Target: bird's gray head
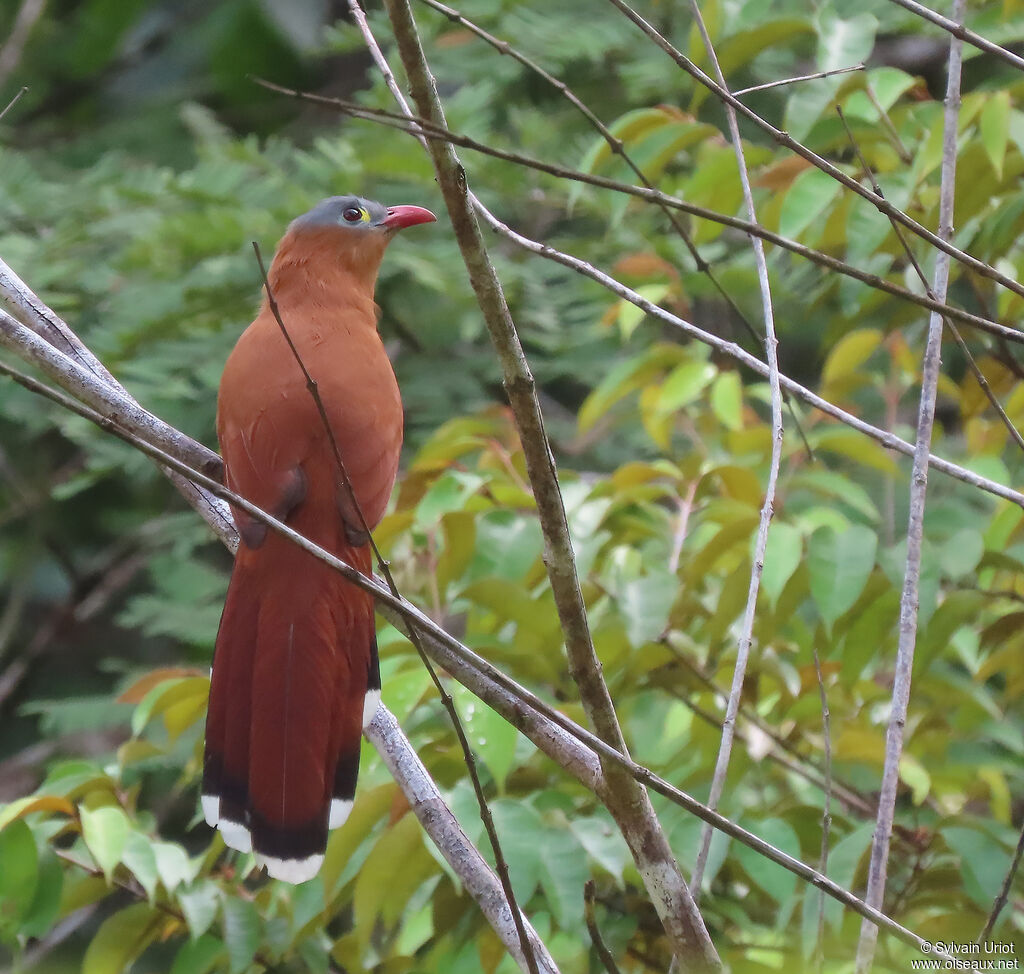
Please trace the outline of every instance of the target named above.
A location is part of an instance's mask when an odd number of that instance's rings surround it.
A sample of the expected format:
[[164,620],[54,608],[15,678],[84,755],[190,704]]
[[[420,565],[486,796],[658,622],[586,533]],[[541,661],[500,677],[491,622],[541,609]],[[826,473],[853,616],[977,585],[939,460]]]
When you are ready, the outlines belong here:
[[293,229],[308,229],[332,227],[342,227],[359,232],[380,231],[391,233],[408,226],[423,223],[432,222],[437,219],[430,211],[421,207],[406,205],[387,207],[377,202],[356,196],[334,196],[321,201],[291,224]]

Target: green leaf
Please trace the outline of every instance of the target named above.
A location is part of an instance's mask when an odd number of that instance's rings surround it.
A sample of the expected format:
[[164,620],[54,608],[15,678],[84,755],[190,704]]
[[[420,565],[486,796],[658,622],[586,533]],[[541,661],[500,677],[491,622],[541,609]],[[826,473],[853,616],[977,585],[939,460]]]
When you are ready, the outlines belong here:
[[31,830],[24,821],[16,820],[0,831],[0,941],[13,942],[18,932],[21,919],[31,909],[38,881],[38,856],[36,844]]
[[920,805],[927,797],[931,789],[931,778],[927,771],[919,761],[905,751],[901,756],[899,764],[899,776],[902,781],[911,788],[913,805]]
[[845,20],[828,10],[818,22],[819,43],[817,57],[819,71],[828,71],[855,65],[866,61],[873,48],[879,21],[870,13],[862,13]]
[[459,692],[456,698],[470,744],[476,754],[487,766],[494,778],[499,790],[503,791],[505,779],[515,763],[515,753],[518,736],[516,728],[488,706],[467,691]]
[[121,860],[132,873],[146,892],[148,900],[152,904],[155,891],[159,881],[159,876],[155,854],[152,845],[152,840],[138,832],[132,831],[128,836],[122,852]]
[[742,410],[743,406],[742,385],[738,374],[734,372],[725,372],[717,376],[712,386],[710,397],[710,404],[715,415],[728,430],[738,430],[742,428]]
[[114,869],[120,862],[131,832],[131,826],[123,810],[116,806],[102,806],[94,810],[81,806],[80,811],[83,837],[87,847],[109,883]]
[[187,887],[178,890],[176,897],[187,922],[192,940],[197,941],[208,931],[216,918],[220,905],[220,891],[216,884],[209,880],[201,879]]
[[491,802],[491,810],[516,897],[520,905],[527,903],[535,891],[540,880],[542,867],[542,846],[539,840],[545,829],[544,822],[535,807],[527,801],[502,799]]
[[978,529],[965,527],[954,534],[939,549],[938,555],[943,572],[953,579],[959,579],[969,575],[975,570],[984,553],[984,539]]
[[437,523],[443,515],[449,512],[461,510],[472,495],[476,493],[485,482],[483,478],[471,473],[454,470],[449,470],[444,473],[432,484],[418,504],[416,510],[416,524],[420,527],[430,527]]
[[[800,531],[791,525],[775,519],[771,525],[768,534],[763,571],[761,581],[761,589],[773,604],[777,601],[787,583],[801,562],[803,555],[803,537]],[[752,545],[756,543],[756,538],[751,538]]]
[[670,372],[662,384],[658,401],[658,409],[663,413],[670,413],[696,400],[704,389],[712,381],[717,371],[711,363],[700,360],[689,360],[681,363]]
[[984,910],[988,910],[1006,874],[1010,857],[1006,850],[987,833],[973,828],[950,825],[939,829],[948,846],[959,856],[966,890],[971,899]]
[[136,903],[109,917],[101,926],[86,951],[82,966],[82,974],[124,974],[130,965],[154,939],[163,921],[163,915],[144,903]]
[[189,940],[181,947],[176,956],[170,974],[206,974],[223,958],[227,955],[225,944],[215,936],[207,934],[196,940]]
[[224,916],[224,932],[230,963],[230,974],[241,974],[248,969],[260,944],[260,919],[254,902],[236,897],[226,897],[223,904]]
[[629,850],[621,833],[609,816],[575,817],[570,821],[570,828],[585,850],[596,862],[621,884],[626,867],[632,860]]
[[583,887],[589,877],[583,848],[574,840],[569,840],[566,830],[550,829],[540,834],[539,841],[541,850],[540,863],[540,881],[549,905],[560,927],[569,932],[583,934]]
[[176,888],[183,883],[191,882],[196,876],[198,867],[191,862],[186,852],[178,845],[166,842],[158,841],[152,843],[152,849],[156,859],[157,870],[164,886],[168,893],[173,893]]
[[989,96],[981,113],[979,123],[982,143],[998,178],[1002,178],[1003,167],[1009,135],[1010,119],[1010,93],[1006,90],[1000,90]]
[[[59,914],[64,884],[64,874],[60,862],[50,849],[46,848],[39,856],[37,879],[32,900],[21,921],[19,932],[23,938],[41,938],[50,931]],[[2,853],[0,853],[0,869],[2,869]],[[4,898],[0,893],[0,904]],[[0,905],[0,914],[4,907]]]
[[622,584],[616,593],[619,610],[624,619],[628,638],[633,648],[638,648],[646,643],[656,640],[665,630],[672,607],[680,592],[681,584],[678,576],[665,572],[653,572]]
[[[796,890],[797,878],[794,874],[767,859],[756,851],[739,843],[734,843],[734,855],[753,882],[783,907],[789,902]],[[801,853],[799,839],[789,823],[781,819],[773,818],[745,824],[745,826],[771,844],[799,860]]]
[[808,545],[808,561],[811,594],[827,627],[831,628],[832,624],[855,603],[863,591],[874,566],[877,544],[877,538],[873,531],[861,526],[855,525],[842,532],[826,527],[813,532]]
[[816,168],[811,168],[799,173],[784,197],[779,220],[779,233],[785,237],[798,238],[813,223],[820,221],[822,215],[839,194],[841,186],[838,182]]
[[849,332],[835,344],[829,353],[822,371],[822,383],[827,385],[856,372],[881,345],[883,336],[879,329],[863,328]]

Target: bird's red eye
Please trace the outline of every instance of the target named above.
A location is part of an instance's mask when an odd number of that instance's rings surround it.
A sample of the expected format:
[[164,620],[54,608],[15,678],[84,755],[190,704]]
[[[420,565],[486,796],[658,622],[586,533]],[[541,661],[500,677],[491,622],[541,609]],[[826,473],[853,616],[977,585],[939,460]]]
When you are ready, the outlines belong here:
[[343,218],[348,222],[360,222],[362,218],[362,211],[356,207],[347,207],[343,212]]

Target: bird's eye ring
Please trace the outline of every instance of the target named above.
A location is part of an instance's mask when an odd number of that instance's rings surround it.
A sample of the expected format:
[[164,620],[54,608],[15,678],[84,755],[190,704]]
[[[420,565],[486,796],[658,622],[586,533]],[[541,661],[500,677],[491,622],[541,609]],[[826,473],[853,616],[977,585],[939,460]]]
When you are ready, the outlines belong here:
[[346,221],[352,223],[362,221],[362,209],[353,206],[349,206],[343,212],[343,217]]

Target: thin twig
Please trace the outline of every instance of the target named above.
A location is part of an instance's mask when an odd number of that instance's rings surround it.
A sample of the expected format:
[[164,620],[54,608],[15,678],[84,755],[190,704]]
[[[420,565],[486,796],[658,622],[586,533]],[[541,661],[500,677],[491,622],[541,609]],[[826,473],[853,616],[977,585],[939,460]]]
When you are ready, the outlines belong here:
[[1003,882],[984,925],[977,939],[977,944],[982,944],[987,941],[995,926],[1002,910],[1006,905],[1015,876],[1024,854],[1024,827],[1022,827],[1015,850]]
[[822,79],[838,75],[857,72],[865,70],[865,63],[860,63],[855,65],[793,77],[778,80],[749,87],[731,92],[736,98],[749,94],[792,84]]
[[22,86],[3,109],[0,113],[0,120],[2,120],[28,90],[28,86]]
[[[934,312],[930,317],[922,370],[921,391],[910,493],[905,577],[901,598],[899,633],[890,716],[887,729],[885,759],[865,897],[872,906],[880,908],[884,899],[889,851],[899,779],[899,763],[902,755],[917,632],[921,555],[928,475],[927,459],[932,433],[941,357],[942,317]],[[954,205],[962,52],[962,42],[954,36],[950,45],[945,105],[939,212],[939,238],[951,238]],[[856,965],[857,974],[867,974],[872,965],[877,937],[877,927],[865,921],[862,925],[858,946]],[[944,251],[936,257],[933,291],[939,297],[945,299],[950,267],[948,252]],[[963,20],[967,0],[954,0],[953,10],[955,19]]]
[[593,947],[608,974],[620,974],[619,968],[613,956],[604,941],[597,923],[595,912],[595,885],[593,879],[588,879],[584,886],[584,916]]
[[[518,936],[522,958],[531,974],[540,974],[534,948],[513,890],[507,864],[479,776],[477,764],[453,699],[444,686],[426,654],[415,630],[410,630],[411,640],[437,691],[458,738],[480,811],[480,815],[493,851],[500,880]],[[395,582],[388,563],[383,557],[373,537],[371,527],[367,522],[345,465],[316,382],[310,374],[283,321],[257,242],[252,241],[267,297],[269,307],[305,379],[307,389],[314,402],[331,447],[343,488],[352,504],[360,522],[360,527],[370,546],[379,569],[394,597],[401,600],[401,595]]]
[[966,28],[955,19],[948,19],[914,0],[890,0],[894,3],[922,18],[940,27],[957,38],[1008,63],[1019,70],[1024,70],[1024,59],[1003,47]]
[[889,115],[878,99],[869,77],[865,77],[865,94],[877,112],[891,144],[904,164],[909,166],[913,160],[913,156],[907,148],[898,132]]
[[[943,315],[943,322],[953,335],[965,358],[972,373],[989,402],[995,410],[1012,438],[1023,452],[1024,450],[1024,439],[1007,414],[980,369],[968,346],[953,322]],[[935,295],[921,265],[898,224],[890,219],[896,237],[929,298],[935,299]],[[840,106],[836,105],[836,110],[857,156],[877,195],[884,195],[872,169],[865,158]]]
[[[832,770],[832,753],[829,706],[819,658],[816,647],[813,651],[813,658],[821,703],[822,713],[822,722],[825,762],[825,787],[822,820],[822,838],[818,871],[827,876],[831,820]],[[816,939],[814,953],[816,970],[820,973],[823,969],[824,959],[825,897],[823,891],[819,896]]]
[[876,275],[865,272],[836,258],[773,232],[756,223],[696,205],[663,192],[532,158],[523,154],[496,148],[413,115],[403,115],[383,109],[367,107],[344,99],[314,94],[283,86],[255,77],[255,82],[268,89],[307,102],[335,108],[353,117],[374,121],[413,135],[422,141],[424,132],[428,132],[431,138],[442,139],[464,148],[561,178],[585,183],[671,208],[760,238],[821,266],[857,280],[868,286],[929,310],[938,310],[958,320],[1008,341],[1024,344],[1024,332],[957,308],[940,304]]
[[779,144],[795,153],[876,207],[882,213],[895,219],[912,232],[936,248],[977,273],[1024,297],[1024,285],[975,257],[963,251],[911,218],[906,213],[864,187],[855,179],[760,116],[717,83],[673,45],[653,26],[623,0],[608,0],[696,81],[710,90],[720,101],[731,106],[746,118],[767,133]]
[[[759,282],[765,333],[764,340],[771,400],[771,452],[768,480],[761,509],[751,568],[746,606],[737,643],[737,653],[718,754],[709,793],[708,806],[716,809],[726,782],[737,716],[744,686],[746,667],[752,642],[756,608],[770,525],[774,512],[775,493],[781,462],[783,439],[782,406],[772,297],[763,243],[758,237],[750,236]],[[731,105],[726,105],[726,114],[748,216],[752,223],[758,222],[737,117]],[[728,92],[727,83],[701,13],[697,0],[691,0],[691,9],[719,85]],[[691,893],[698,900],[713,833],[711,827],[705,826],[690,883]]]
[[[578,688],[584,711],[599,737],[617,751],[627,755],[626,745],[592,640],[556,470],[534,382],[499,280],[490,261],[463,166],[449,142],[428,138],[428,148],[471,282],[502,367],[505,388],[518,430],[545,544],[545,563],[565,642],[570,675]],[[675,954],[681,954],[694,971],[716,970],[722,964],[686,884],[646,792],[616,764],[601,760],[608,786],[604,801],[628,845]],[[397,45],[420,116],[445,127],[443,109],[421,45],[409,0],[384,0]]]
[[[386,587],[365,575],[218,482],[147,442],[134,432],[73,399],[0,361],[0,372],[31,391],[84,418],[133,446],[140,452],[205,486],[211,493],[269,527],[371,594],[393,614],[388,618],[419,628],[436,659],[455,675],[457,664],[471,667],[475,673],[487,679],[516,701],[511,708],[488,699],[504,716],[553,758],[557,751],[549,746],[553,731],[564,732],[597,755],[619,764],[637,781],[794,874],[912,946],[921,947],[923,939],[807,865],[732,822],[614,748],[549,705],[451,636],[411,603],[395,598]],[[577,752],[572,761],[555,760],[573,775],[588,767],[579,780],[606,799],[609,785],[598,769],[592,768],[585,754]],[[521,717],[527,707],[534,719],[529,723]],[[952,956],[934,948],[932,954],[943,959]],[[542,717],[555,727],[545,727]]]

